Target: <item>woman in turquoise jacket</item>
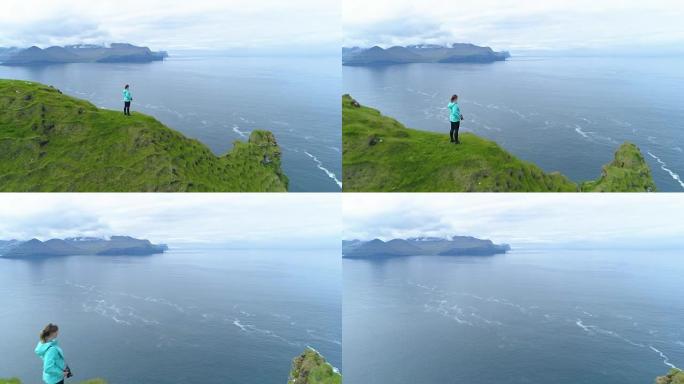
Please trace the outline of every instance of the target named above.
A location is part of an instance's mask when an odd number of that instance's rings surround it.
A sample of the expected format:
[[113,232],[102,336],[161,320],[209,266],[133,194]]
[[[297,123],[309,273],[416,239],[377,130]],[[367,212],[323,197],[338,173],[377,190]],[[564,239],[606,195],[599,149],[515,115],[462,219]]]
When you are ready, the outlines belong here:
[[124,89],[123,91],[124,111],[124,115],[130,116],[131,115],[130,110],[131,103],[133,99],[132,94],[131,94],[129,85],[127,84]]
[[49,324],[40,332],[40,341],[36,347],[35,352],[43,361],[43,371],[42,378],[45,384],[64,384],[64,379],[71,376],[70,370],[65,362],[62,349],[58,345],[57,338],[59,330],[57,325],[53,324]]
[[451,98],[451,102],[447,105],[450,111],[450,122],[451,126],[450,135],[451,142],[456,144],[460,144],[459,137],[460,122],[464,119],[460,111],[460,108],[458,104],[458,96],[454,94]]

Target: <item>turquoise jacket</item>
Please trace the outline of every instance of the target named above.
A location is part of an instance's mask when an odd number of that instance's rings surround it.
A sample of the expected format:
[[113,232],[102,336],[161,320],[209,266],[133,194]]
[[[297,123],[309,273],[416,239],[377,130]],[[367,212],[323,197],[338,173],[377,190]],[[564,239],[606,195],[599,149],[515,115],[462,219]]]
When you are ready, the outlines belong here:
[[66,367],[62,349],[58,345],[57,340],[53,340],[46,343],[39,342],[35,349],[35,353],[43,360],[43,372],[42,379],[47,384],[54,384],[58,383],[64,379],[64,371]]
[[460,122],[461,120],[461,114],[459,105],[456,103],[452,102],[448,104],[448,107],[450,111],[450,121],[453,122]]
[[132,96],[130,90],[126,89],[124,89],[123,92],[123,100],[124,102],[128,102],[132,101]]

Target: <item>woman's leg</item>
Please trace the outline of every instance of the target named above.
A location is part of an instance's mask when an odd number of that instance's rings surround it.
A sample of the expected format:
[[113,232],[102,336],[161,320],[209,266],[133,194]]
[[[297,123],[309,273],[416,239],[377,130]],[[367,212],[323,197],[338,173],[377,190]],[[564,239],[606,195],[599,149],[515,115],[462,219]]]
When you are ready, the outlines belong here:
[[457,144],[460,143],[459,138],[460,122],[456,122],[455,125],[455,133],[454,137],[455,141]]
[[456,123],[452,122],[451,121],[450,139],[450,140],[452,143],[456,142],[456,139],[454,135],[455,131]]

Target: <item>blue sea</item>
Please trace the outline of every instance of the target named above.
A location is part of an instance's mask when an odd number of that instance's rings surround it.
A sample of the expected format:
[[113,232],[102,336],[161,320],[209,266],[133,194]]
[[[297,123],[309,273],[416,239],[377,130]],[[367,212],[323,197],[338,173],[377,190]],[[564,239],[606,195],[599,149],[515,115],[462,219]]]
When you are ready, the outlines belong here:
[[60,343],[77,380],[102,377],[112,384],[132,383],[283,384],[287,382],[292,360],[309,346],[319,350],[335,367],[341,367],[341,270],[338,250],[264,250],[252,251],[187,248],[173,249],[166,254],[141,257],[121,257],[78,256],[31,261],[0,259],[0,282],[2,342],[0,346],[0,377],[20,377],[25,384],[41,382],[42,363],[33,352],[40,331],[49,321],[60,325]]
[[0,67],[0,78],[21,79],[39,82],[55,86],[67,94],[90,101],[99,107],[118,110],[123,108],[121,95],[124,84],[130,84],[134,99],[132,109],[154,116],[168,126],[209,146],[215,154],[222,155],[231,149],[235,140],[247,140],[251,131],[261,129],[273,131],[283,151],[283,168],[290,181],[290,191],[341,192],[341,116],[339,99],[341,91],[340,57],[321,58],[285,57],[225,57],[214,55],[183,52],[173,53],[167,61],[144,64],[99,64],[85,63],[28,67]]
[[684,295],[682,251],[569,250],[516,249],[510,253],[493,257],[457,257],[423,256],[375,261],[344,259],[343,360],[346,384],[415,384],[474,383],[639,384],[650,383],[674,366],[684,368]]
[[489,64],[417,64],[376,67],[343,67],[343,89],[365,105],[377,108],[412,128],[447,133],[449,129],[447,105],[452,94],[459,94],[464,121],[461,129],[494,140],[518,157],[535,163],[547,171],[559,171],[577,182],[599,178],[602,165],[611,161],[615,151],[622,142],[629,141],[638,145],[652,169],[658,189],[662,191],[684,191],[684,72],[684,58],[610,58],[514,57],[508,61]]

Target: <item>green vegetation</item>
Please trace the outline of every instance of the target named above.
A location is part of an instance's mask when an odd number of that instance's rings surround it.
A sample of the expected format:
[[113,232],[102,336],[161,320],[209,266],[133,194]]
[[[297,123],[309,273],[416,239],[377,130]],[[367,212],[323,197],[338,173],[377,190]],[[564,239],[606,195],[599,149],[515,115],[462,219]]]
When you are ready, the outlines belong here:
[[656,187],[652,177],[650,169],[638,147],[630,142],[622,145],[616,153],[613,161],[603,167],[603,171],[601,176],[598,180],[586,182],[581,185],[582,191],[599,192],[634,191],[655,191]]
[[303,353],[294,359],[292,364],[292,368],[288,384],[341,384],[342,380],[342,376],[316,351],[312,349],[308,349]]
[[618,151],[614,162],[604,167],[602,176],[599,180],[578,185],[559,173],[546,173],[535,165],[518,159],[493,142],[469,133],[461,134],[461,145],[456,146],[449,141],[448,135],[411,129],[407,128],[394,119],[382,115],[379,111],[360,105],[347,94],[342,98],[343,118],[343,176],[344,190],[354,192],[553,192],[601,191],[608,192],[654,191],[655,187],[649,168],[637,147],[626,142]]
[[[22,384],[22,382],[18,379],[17,378],[5,379],[0,378],[0,384]],[[79,383],[77,384],[107,384],[107,382],[101,379],[93,379],[89,380],[83,381]]]
[[280,150],[273,135],[265,131],[254,131],[247,142],[235,142],[233,150],[226,155],[216,156],[204,145],[168,128],[152,117],[137,113],[128,118],[119,112],[99,109],[91,103],[63,95],[59,90],[37,83],[0,79],[0,191],[30,192],[126,192],[149,191],[171,192],[212,191],[217,192],[240,191],[286,191],[288,181],[281,169]]
[[657,378],[655,382],[657,384],[684,384],[684,371],[677,369],[672,369],[666,376],[662,376]]

